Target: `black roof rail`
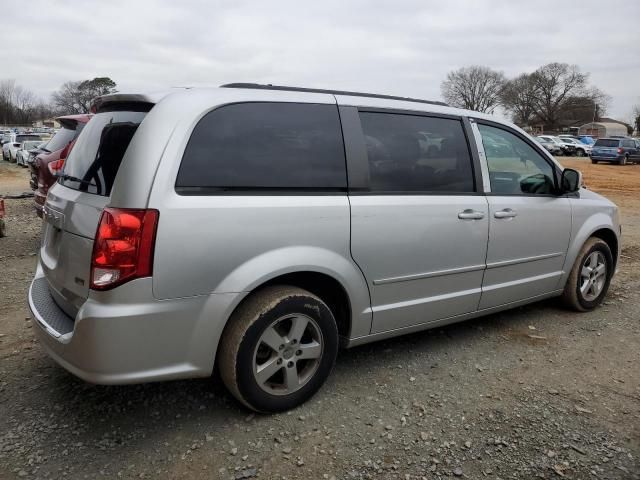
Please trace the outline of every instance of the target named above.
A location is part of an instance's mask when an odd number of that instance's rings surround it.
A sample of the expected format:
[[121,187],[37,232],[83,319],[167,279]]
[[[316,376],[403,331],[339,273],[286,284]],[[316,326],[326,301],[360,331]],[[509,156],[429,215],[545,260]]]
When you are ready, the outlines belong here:
[[378,94],[337,90],[309,88],[284,86],[268,84],[246,83],[229,83],[219,86],[223,88],[256,89],[286,91],[317,93],[351,96],[397,100],[420,103],[444,106],[449,106],[445,102],[435,101],[405,97]]

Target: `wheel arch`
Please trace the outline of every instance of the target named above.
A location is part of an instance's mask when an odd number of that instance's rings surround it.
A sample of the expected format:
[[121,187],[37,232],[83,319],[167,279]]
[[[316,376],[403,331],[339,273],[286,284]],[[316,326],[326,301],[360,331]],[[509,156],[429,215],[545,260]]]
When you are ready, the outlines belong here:
[[589,238],[596,237],[602,239],[609,247],[611,251],[614,263],[614,271],[616,267],[619,257],[619,241],[617,236],[614,231],[610,228],[600,228],[592,233]]
[[576,234],[572,238],[565,260],[563,268],[564,274],[560,279],[558,284],[558,288],[563,288],[569,277],[572,268],[582,247],[589,238],[596,237],[605,241],[611,250],[612,255],[614,262],[614,272],[615,270],[619,256],[619,239],[610,218],[606,215],[601,213],[596,215],[583,224]]
[[[337,321],[342,322],[339,326],[341,336],[350,337],[366,335],[370,333],[371,327],[370,298],[366,280],[347,252],[345,256],[338,252],[322,248],[309,246],[297,246],[282,248],[267,252],[250,259],[238,267],[222,280],[216,289],[219,292],[240,292],[248,296],[268,285],[283,284],[300,287],[314,293],[332,308]],[[344,313],[338,305],[342,301],[348,311]]]

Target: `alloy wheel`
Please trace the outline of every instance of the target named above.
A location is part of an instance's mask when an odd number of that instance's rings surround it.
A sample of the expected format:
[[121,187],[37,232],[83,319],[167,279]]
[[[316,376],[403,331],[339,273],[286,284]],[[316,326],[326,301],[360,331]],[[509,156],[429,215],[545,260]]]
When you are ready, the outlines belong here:
[[313,376],[317,370],[323,353],[324,345],[321,331],[315,320],[303,314],[293,314],[279,318],[263,331],[254,352],[253,369],[254,379],[261,389],[273,395],[288,395],[302,388]]
[[590,302],[595,300],[603,291],[607,278],[607,264],[604,255],[599,251],[595,251],[586,257],[581,270],[580,281],[580,291],[584,299]]

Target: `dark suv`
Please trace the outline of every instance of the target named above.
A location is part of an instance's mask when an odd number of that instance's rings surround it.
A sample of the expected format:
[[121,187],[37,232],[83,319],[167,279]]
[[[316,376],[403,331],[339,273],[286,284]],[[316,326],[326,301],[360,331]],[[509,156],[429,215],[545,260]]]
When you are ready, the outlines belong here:
[[630,138],[599,138],[592,147],[591,157],[591,161],[595,164],[601,161],[616,163],[623,165],[630,163],[636,163],[640,162],[640,149],[635,141]]
[[42,216],[42,211],[49,188],[56,182],[56,173],[61,171],[65,159],[79,134],[84,126],[90,119],[92,115],[88,114],[82,114],[59,117],[56,120],[60,123],[61,127],[48,143],[40,149],[43,150],[36,157],[34,161],[30,163],[31,173],[30,187],[36,192],[34,198],[36,211],[41,218]]

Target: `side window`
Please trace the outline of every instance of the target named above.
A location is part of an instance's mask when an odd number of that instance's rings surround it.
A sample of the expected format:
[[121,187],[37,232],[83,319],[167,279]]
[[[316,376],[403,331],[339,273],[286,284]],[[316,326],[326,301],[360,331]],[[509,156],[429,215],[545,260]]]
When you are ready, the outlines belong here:
[[441,192],[462,193],[475,191],[471,158],[461,122],[458,120],[403,114],[359,112],[367,149],[371,192]]
[[554,177],[554,170],[550,163],[532,147],[517,136],[505,130],[499,128],[478,124],[487,160],[492,192],[500,194],[552,194],[555,188]]
[[345,189],[347,185],[344,149],[337,105],[285,103],[242,103],[221,107],[205,115],[195,127],[185,151],[176,181],[177,192],[201,191],[202,188],[219,189]]
[[630,140],[624,140],[623,143],[623,147],[629,148],[633,148],[634,146],[634,142]]

